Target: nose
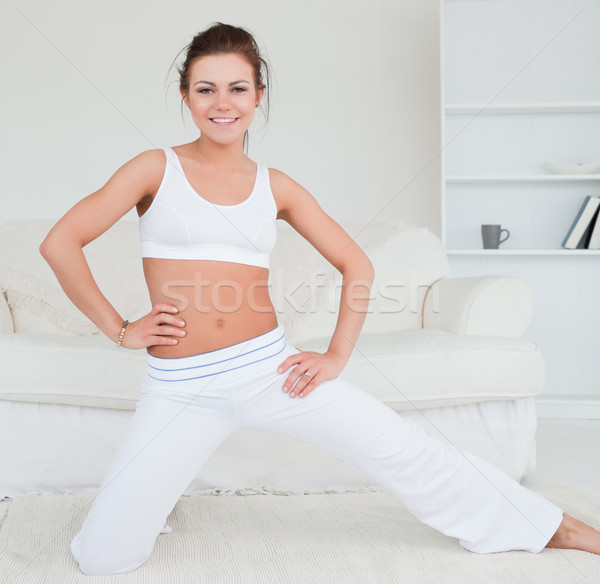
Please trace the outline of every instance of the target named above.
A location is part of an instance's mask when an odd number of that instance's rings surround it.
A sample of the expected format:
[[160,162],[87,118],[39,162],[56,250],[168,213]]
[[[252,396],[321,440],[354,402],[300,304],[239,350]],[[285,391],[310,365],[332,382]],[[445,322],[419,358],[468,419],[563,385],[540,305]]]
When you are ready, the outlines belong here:
[[226,94],[228,93],[219,93],[217,96],[216,105],[217,109],[222,110],[226,110],[230,109],[230,97]]

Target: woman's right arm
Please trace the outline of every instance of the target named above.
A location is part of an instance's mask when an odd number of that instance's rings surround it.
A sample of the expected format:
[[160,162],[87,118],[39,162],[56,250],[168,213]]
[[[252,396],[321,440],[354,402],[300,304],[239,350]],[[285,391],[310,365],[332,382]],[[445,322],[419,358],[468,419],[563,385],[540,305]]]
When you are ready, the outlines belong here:
[[[160,150],[147,150],[120,167],[102,188],[79,201],[53,226],[39,247],[39,251],[50,266],[68,297],[103,333],[116,343],[124,320],[101,292],[93,277],[83,251],[83,247],[101,235],[136,205],[156,192],[163,176],[165,161],[164,153]],[[142,348],[152,345],[174,344],[171,336],[181,329],[180,318],[175,316],[178,307],[168,304],[157,304],[148,315],[128,325],[122,346],[129,348]],[[158,326],[165,322],[174,326]]]

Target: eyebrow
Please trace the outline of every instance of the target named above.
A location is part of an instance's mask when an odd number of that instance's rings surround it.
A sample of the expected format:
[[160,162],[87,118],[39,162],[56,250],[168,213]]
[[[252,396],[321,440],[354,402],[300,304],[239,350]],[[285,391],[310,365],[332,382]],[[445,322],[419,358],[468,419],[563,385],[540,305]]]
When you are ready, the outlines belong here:
[[[208,81],[197,81],[194,85],[194,86],[200,83],[202,83],[216,87],[216,84],[212,82]],[[229,83],[229,86],[235,85],[239,83],[245,83],[249,84],[249,82],[245,80],[240,80]]]

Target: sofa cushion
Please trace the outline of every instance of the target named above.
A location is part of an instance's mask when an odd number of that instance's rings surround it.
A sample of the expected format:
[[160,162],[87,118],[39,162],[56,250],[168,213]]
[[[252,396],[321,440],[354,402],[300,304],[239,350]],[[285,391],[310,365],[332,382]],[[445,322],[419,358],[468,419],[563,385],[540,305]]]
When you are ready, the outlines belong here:
[[[342,226],[369,257],[375,269],[375,278],[371,288],[369,308],[362,330],[364,334],[421,328],[422,302],[429,285],[448,274],[448,261],[439,239],[426,228],[410,225],[400,220],[380,222],[342,222]],[[278,222],[278,243],[273,253],[269,277],[272,301],[290,338],[297,342],[333,334],[336,325],[341,296],[342,274],[333,266],[308,242],[287,223]]]
[[103,334],[78,336],[43,333],[0,334],[0,399],[46,403],[68,404],[123,409],[130,409],[138,398],[140,386],[145,374],[146,349],[135,350],[119,348]]
[[[458,335],[435,329],[416,329],[392,333],[362,333],[341,375],[397,410],[438,407],[496,400],[531,397],[541,393],[545,379],[545,366],[540,349],[533,341],[507,337]],[[331,339],[324,337],[299,344],[298,349],[325,352]]]
[[[40,220],[13,220],[0,225],[0,292],[4,293],[12,313],[16,332],[54,332],[67,335],[102,335],[98,329],[71,301],[62,289],[54,273],[39,251],[39,246],[56,221]],[[98,287],[121,315],[133,322],[151,310],[151,304],[143,272],[137,221],[119,220],[109,230],[82,249]]]
[[[493,400],[529,397],[541,393],[545,374],[543,359],[537,346],[530,340],[488,336],[461,336],[434,329],[418,329],[402,332],[361,335],[356,348],[341,375],[397,410],[446,406]],[[146,350],[118,349],[104,334],[79,337],[38,333],[0,334],[0,399],[19,401],[80,405],[121,409],[134,409],[145,374]],[[302,350],[325,351],[330,339],[325,337],[300,344]],[[23,375],[23,363],[29,364],[27,375]]]

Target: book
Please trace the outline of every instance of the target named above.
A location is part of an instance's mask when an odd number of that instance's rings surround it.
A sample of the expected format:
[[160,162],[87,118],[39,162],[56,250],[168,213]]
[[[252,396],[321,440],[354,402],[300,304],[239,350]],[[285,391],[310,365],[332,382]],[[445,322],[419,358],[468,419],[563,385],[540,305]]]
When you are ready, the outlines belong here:
[[591,232],[590,239],[588,243],[588,249],[600,249],[600,213],[597,211],[595,218],[594,224]]
[[586,248],[589,242],[594,223],[594,219],[600,206],[600,197],[588,195],[581,206],[569,230],[562,243],[562,247],[566,249],[579,249]]
[[589,244],[591,239],[591,235],[598,215],[598,208],[594,214],[592,218],[589,222],[580,240],[577,245],[576,249],[589,249]]

